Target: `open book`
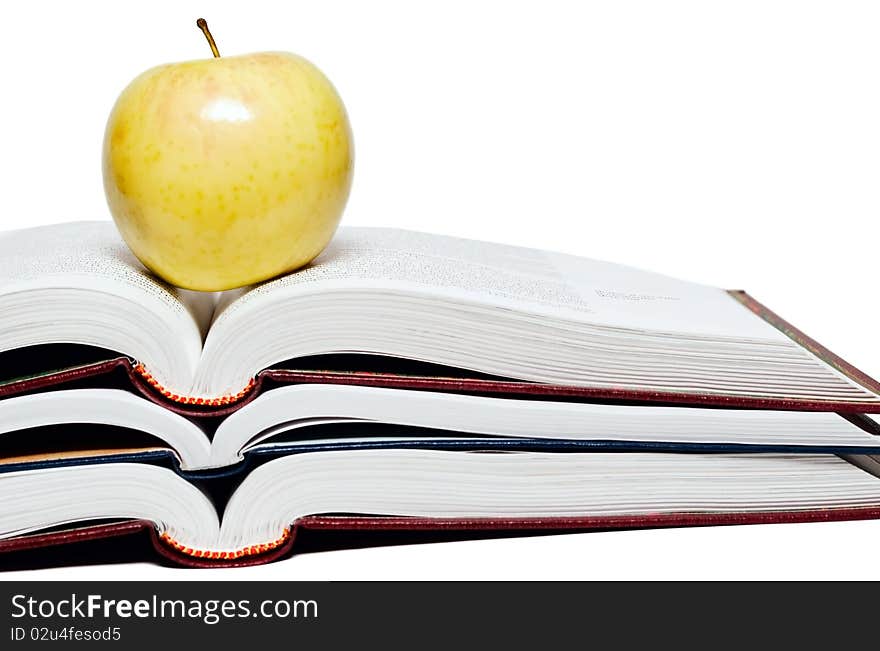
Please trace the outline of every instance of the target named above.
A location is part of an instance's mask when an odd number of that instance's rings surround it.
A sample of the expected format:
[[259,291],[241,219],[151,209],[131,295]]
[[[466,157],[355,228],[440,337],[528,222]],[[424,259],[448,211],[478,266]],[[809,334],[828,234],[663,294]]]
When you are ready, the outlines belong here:
[[[109,222],[82,222],[35,228],[0,235],[0,355],[6,354],[2,382],[46,370],[27,365],[41,347],[54,344],[84,345],[129,356],[153,388],[180,403],[232,402],[246,395],[261,370],[302,367],[296,360],[309,360],[306,369],[341,355],[346,359],[413,360],[483,377],[588,389],[613,389],[636,397],[694,395],[718,399],[742,397],[813,402],[864,406],[865,411],[880,409],[877,384],[822,355],[756,313],[727,291],[625,267],[561,254],[426,234],[379,228],[342,228],[326,251],[304,270],[254,287],[213,295],[176,290],[155,279],[133,258]],[[52,368],[63,368],[65,360],[54,357]]]
[[[707,409],[665,406],[630,406],[478,396],[363,386],[300,384],[270,390],[221,421],[216,427],[207,427],[126,391],[114,389],[75,389],[13,397],[0,402],[0,474],[38,459],[45,465],[53,461],[130,453],[141,445],[154,452],[165,452],[187,476],[211,475],[202,471],[240,464],[249,456],[264,458],[295,452],[357,447],[425,447],[483,449],[558,449],[563,441],[568,449],[627,449],[729,451],[739,448],[756,450],[832,452],[844,454],[880,454],[880,425],[864,416],[843,417],[831,412]],[[88,423],[60,441],[52,436],[59,425]]]
[[60,522],[106,518],[122,513],[154,523],[162,543],[187,557],[231,560],[266,553],[291,541],[291,526],[310,516],[329,513],[391,514],[468,527],[562,526],[620,526],[621,518],[632,526],[675,515],[679,524],[724,523],[724,517],[737,516],[740,522],[761,521],[761,513],[781,521],[878,517],[880,479],[858,465],[831,455],[744,455],[577,453],[566,454],[461,452],[392,449],[313,452],[282,457],[256,468],[235,489],[219,516],[214,504],[202,490],[167,469],[145,464],[90,465],[6,474],[2,479],[4,494],[17,496],[0,508],[0,538],[19,536]]

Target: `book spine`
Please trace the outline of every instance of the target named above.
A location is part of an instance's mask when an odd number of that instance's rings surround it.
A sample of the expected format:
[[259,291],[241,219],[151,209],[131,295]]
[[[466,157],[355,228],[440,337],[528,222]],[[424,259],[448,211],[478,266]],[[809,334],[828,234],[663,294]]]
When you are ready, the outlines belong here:
[[235,394],[231,394],[219,397],[208,398],[204,397],[188,396],[180,395],[172,392],[160,384],[146,369],[142,363],[138,363],[132,368],[136,373],[142,377],[147,384],[168,400],[182,404],[200,406],[218,407],[232,404],[241,400],[251,392],[256,385],[256,381],[253,377],[244,389]]
[[195,549],[181,544],[164,532],[159,535],[160,540],[177,551],[185,555],[197,558],[212,560],[233,560],[266,553],[279,547],[286,543],[291,537],[291,529],[287,528],[279,538],[267,543],[253,545],[234,551],[216,551]]

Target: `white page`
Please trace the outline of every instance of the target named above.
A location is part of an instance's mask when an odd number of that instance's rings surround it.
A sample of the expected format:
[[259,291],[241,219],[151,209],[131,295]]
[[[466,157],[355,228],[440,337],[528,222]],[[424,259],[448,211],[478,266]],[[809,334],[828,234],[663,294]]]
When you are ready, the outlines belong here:
[[66,223],[0,233],[0,295],[38,288],[84,288],[112,293],[137,302],[149,301],[157,305],[173,319],[205,332],[213,310],[213,294],[189,292],[168,285],[154,276],[135,258],[119,235],[113,223],[108,221],[87,221]]
[[0,350],[49,343],[76,343],[97,346],[130,356],[143,363],[162,385],[177,393],[188,393],[200,358],[202,346],[213,312],[214,294],[188,292],[171,287],[148,272],[132,254],[119,235],[113,222],[66,223],[0,234]]
[[738,512],[874,506],[880,503],[880,480],[833,455],[739,455],[626,453],[471,453],[413,450],[357,450],[292,455],[268,462],[253,471],[232,495],[222,519],[219,549],[236,550],[246,545],[276,541],[290,523],[312,513],[341,512],[449,518],[497,517],[560,517],[687,512]]
[[[211,453],[214,466],[230,464],[241,458],[241,453],[283,432],[320,423],[349,420],[364,423],[388,423],[411,427],[453,431],[461,435],[472,434],[543,439],[786,445],[849,446],[880,447],[880,440],[835,413],[756,410],[703,409],[683,407],[633,406],[529,400],[362,386],[298,384],[271,389],[223,420],[214,434]],[[296,441],[295,435],[281,444]],[[422,434],[421,438],[436,438]]]
[[231,293],[223,298],[215,316],[224,319],[251,301],[270,298],[274,292],[298,290],[310,293],[332,288],[363,287],[398,290],[527,311],[569,320],[630,329],[791,343],[787,337],[740,305],[722,290],[624,266],[525,248],[394,229],[376,228],[342,228],[325,251],[309,267],[243,292]]

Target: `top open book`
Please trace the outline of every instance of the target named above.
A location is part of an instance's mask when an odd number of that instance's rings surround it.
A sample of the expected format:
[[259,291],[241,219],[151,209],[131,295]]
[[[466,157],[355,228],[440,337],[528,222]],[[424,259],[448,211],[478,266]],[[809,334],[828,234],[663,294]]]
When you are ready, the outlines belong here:
[[338,354],[366,354],[433,363],[494,377],[536,383],[624,391],[634,397],[677,394],[723,397],[760,397],[768,400],[857,405],[861,411],[878,411],[880,402],[876,383],[791,336],[744,304],[745,298],[723,290],[618,265],[530,249],[382,228],[342,228],[328,248],[307,268],[260,285],[217,295],[175,290],[149,274],[128,251],[110,222],[77,222],[0,234],[0,352],[53,343],[84,344],[118,352],[138,361],[163,391],[185,397],[209,399],[240,394],[260,371],[300,358]]

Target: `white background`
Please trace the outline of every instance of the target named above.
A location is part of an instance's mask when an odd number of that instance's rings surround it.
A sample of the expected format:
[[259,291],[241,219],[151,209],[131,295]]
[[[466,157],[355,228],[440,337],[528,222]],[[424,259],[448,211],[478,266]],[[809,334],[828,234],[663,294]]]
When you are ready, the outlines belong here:
[[[344,223],[403,227],[554,249],[630,264],[727,288],[743,288],[868,373],[880,377],[877,293],[880,198],[880,6],[870,2],[510,2],[202,2],[29,2],[7,7],[0,25],[0,170],[2,181],[2,229],[68,220],[108,218],[101,182],[100,151],[105,119],[116,96],[134,75],[156,64],[210,55],[194,21],[204,11],[223,54],[289,49],[313,60],[334,81],[349,109],[356,140],[355,182]],[[880,578],[876,555],[880,522],[607,533],[415,546],[304,555],[268,567],[196,573],[142,565],[15,574],[15,578],[268,578]]]

